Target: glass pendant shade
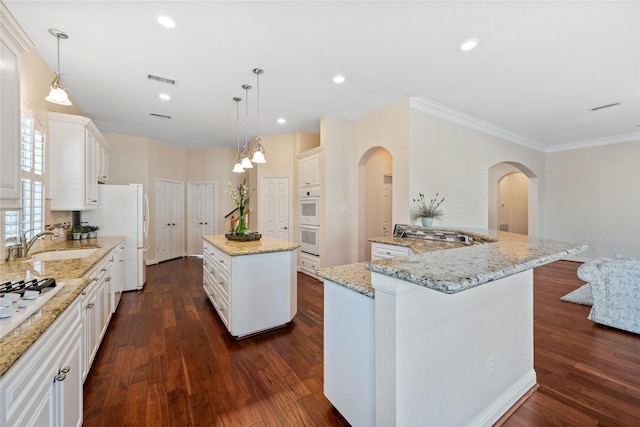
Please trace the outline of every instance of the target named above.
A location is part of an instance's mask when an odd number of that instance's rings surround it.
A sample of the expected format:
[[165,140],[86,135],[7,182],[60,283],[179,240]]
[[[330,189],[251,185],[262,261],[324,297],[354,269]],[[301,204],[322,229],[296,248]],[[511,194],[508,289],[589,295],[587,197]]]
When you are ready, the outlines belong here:
[[247,150],[245,150],[242,155],[242,158],[241,165],[244,169],[253,168],[253,167],[250,157],[249,159],[249,154]]
[[46,101],[60,105],[64,105],[68,106],[72,104],[69,99],[68,95],[64,88],[59,84],[59,77],[56,77],[52,83],[51,90],[49,94],[45,99]]
[[262,164],[260,163],[266,163],[265,155],[265,151],[264,148],[261,143],[261,138],[257,137],[257,142],[253,150],[253,155],[251,161],[254,163]]
[[234,166],[233,171],[235,173],[244,173],[244,170],[240,162],[238,161],[237,160]]
[[45,99],[46,101],[57,104],[67,106],[72,105],[67,92],[60,80],[61,76],[60,65],[60,39],[66,39],[69,37],[65,33],[59,30],[49,29],[49,33],[57,38],[57,63],[58,67],[55,73],[55,77],[51,84],[50,89],[51,89],[49,95]]

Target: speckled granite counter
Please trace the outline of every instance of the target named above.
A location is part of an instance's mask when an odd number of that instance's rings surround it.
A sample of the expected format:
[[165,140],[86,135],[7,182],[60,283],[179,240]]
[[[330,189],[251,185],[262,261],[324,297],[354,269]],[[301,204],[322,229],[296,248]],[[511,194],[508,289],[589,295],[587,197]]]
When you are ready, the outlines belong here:
[[202,238],[230,256],[236,256],[249,255],[263,253],[289,251],[297,249],[301,244],[287,241],[267,236],[263,236],[259,241],[253,241],[243,242],[227,240],[224,235],[207,235]]
[[[369,239],[374,242],[410,247],[415,255],[341,266],[322,268],[316,272],[319,276],[368,296],[373,296],[374,292],[367,272],[374,272],[401,279],[445,293],[455,293],[552,262],[567,256],[581,252],[587,249],[586,245],[574,244],[516,234],[489,230],[484,235],[476,231],[472,234],[493,242],[469,246],[455,242],[443,242],[393,237]],[[468,235],[472,233],[461,229]]]
[[55,278],[57,282],[64,283],[64,287],[39,310],[0,340],[0,377],[2,377],[19,358],[78,296],[89,283],[89,279],[81,277],[123,240],[123,237],[101,237],[96,239],[73,241],[69,240],[47,247],[44,251],[93,248],[99,248],[95,253],[85,258],[54,261],[47,261],[25,262],[25,258],[10,262],[0,263],[0,281],[50,277]]
[[587,246],[511,233],[490,231],[487,236],[491,238],[498,238],[496,242],[441,251],[424,252],[413,256],[373,261],[366,264],[366,268],[370,271],[400,279],[446,293],[456,293],[558,260],[564,257],[585,251]]

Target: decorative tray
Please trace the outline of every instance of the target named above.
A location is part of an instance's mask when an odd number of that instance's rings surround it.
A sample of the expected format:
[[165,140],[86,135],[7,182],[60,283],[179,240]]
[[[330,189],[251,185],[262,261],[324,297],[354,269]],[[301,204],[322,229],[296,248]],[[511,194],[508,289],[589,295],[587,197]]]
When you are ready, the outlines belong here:
[[236,235],[232,233],[229,233],[225,234],[226,239],[234,241],[255,241],[260,240],[262,236],[260,233],[256,232],[249,232],[251,233],[246,233],[243,235]]

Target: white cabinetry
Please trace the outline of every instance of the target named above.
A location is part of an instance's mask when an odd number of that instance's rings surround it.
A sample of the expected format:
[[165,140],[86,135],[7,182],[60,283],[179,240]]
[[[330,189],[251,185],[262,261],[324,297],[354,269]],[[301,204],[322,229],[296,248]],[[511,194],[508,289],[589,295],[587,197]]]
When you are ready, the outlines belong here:
[[101,260],[85,277],[89,278],[91,281],[82,293],[82,317],[84,342],[82,380],[84,381],[89,372],[94,359],[107,328],[112,315],[111,305],[112,295],[112,290],[111,286],[112,274],[111,262],[113,255],[112,253]]
[[82,330],[80,311],[80,302],[77,298],[56,320],[6,374],[0,381],[0,426],[50,426],[77,427],[82,424],[82,362],[81,358]]
[[299,165],[299,187],[319,186],[320,182],[320,147],[300,154],[298,157]]
[[315,274],[317,269],[320,268],[320,263],[319,256],[308,254],[304,252],[300,252],[300,270],[315,277],[317,277]]
[[412,255],[412,251],[409,247],[372,242],[371,245],[371,259],[375,260],[398,257],[401,256],[407,256]]
[[71,211],[95,209],[98,203],[98,178],[101,160],[99,154],[103,146],[108,145],[99,130],[89,118],[73,115],[49,112],[49,137],[50,151],[49,173],[51,204],[51,210]]
[[115,313],[121,297],[124,288],[125,278],[125,273],[124,240],[113,251],[113,261],[111,287],[111,310],[112,314]]
[[0,101],[0,115],[2,122],[0,129],[0,209],[20,209],[19,151],[20,147],[20,86],[19,59],[20,55],[32,49],[34,45],[5,7],[4,3],[0,3],[0,9],[2,21],[0,36],[0,91],[2,95]]
[[230,256],[205,241],[203,245],[203,285],[205,292],[232,336],[241,337],[287,324],[297,313],[297,281],[295,276],[296,254],[294,250],[235,256]]
[[99,183],[108,183],[108,146],[105,141],[101,141],[99,145],[97,167],[97,178]]

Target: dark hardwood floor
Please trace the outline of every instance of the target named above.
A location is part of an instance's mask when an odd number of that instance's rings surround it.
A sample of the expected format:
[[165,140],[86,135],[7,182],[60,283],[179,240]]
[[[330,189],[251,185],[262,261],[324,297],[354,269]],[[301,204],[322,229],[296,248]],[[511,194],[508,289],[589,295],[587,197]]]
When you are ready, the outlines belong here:
[[[146,286],[142,292],[125,293],[85,384],[84,426],[343,426],[348,424],[323,396],[323,284],[302,274],[298,275],[298,313],[289,327],[240,341],[231,338],[203,293],[201,275],[201,259],[184,258],[149,267]],[[540,388],[505,422],[505,426],[640,426],[640,336],[596,325],[586,319],[590,307],[563,302],[558,298],[583,284],[574,274],[578,264],[560,261],[535,270],[535,365]]]

